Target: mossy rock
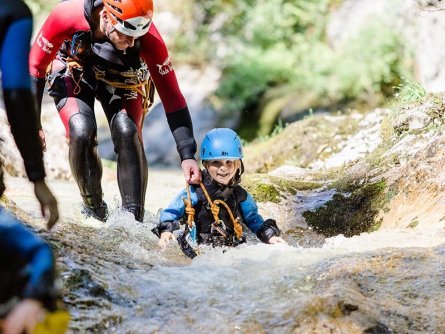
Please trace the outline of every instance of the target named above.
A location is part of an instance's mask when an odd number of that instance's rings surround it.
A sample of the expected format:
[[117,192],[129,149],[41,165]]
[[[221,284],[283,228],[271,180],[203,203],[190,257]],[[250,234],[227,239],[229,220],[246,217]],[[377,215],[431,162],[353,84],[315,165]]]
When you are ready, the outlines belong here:
[[348,115],[340,115],[336,117],[330,117],[323,115],[315,115],[296,122],[292,123],[275,136],[268,138],[262,138],[245,146],[245,155],[244,160],[246,171],[250,173],[266,173],[282,165],[289,165],[304,168],[310,165],[313,161],[325,159],[339,150],[338,144],[357,131],[358,124],[358,120]]
[[328,237],[330,237],[342,234],[348,237],[359,234],[363,232],[369,232],[377,230],[382,223],[374,220],[384,205],[386,197],[385,198],[386,181],[375,182],[357,188],[348,194],[335,194],[332,200],[315,211],[307,211],[302,214],[308,225],[312,227],[316,231]]
[[302,181],[285,179],[285,178],[276,177],[258,173],[259,174],[250,174],[243,176],[242,185],[254,198],[257,202],[267,202],[280,203],[282,198],[296,195],[298,190],[308,190],[320,188],[324,185],[318,182]]

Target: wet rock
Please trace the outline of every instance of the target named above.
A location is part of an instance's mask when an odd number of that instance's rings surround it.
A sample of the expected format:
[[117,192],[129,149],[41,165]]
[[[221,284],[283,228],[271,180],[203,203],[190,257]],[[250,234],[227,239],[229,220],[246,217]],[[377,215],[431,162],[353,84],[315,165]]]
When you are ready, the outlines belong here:
[[368,184],[353,190],[348,194],[334,194],[332,200],[328,202],[324,205],[312,211],[303,212],[303,216],[306,220],[307,224],[312,227],[318,232],[326,236],[334,236],[339,234],[343,234],[348,237],[375,229],[379,227],[379,222],[375,221],[384,201],[385,181],[372,184]]
[[353,312],[356,311],[360,308],[356,305],[350,304],[343,301],[341,301],[338,303],[338,307],[341,311],[343,315],[350,315],[352,311]]
[[393,333],[386,325],[379,323],[374,326],[368,328],[364,330],[364,333],[371,334],[391,334]]

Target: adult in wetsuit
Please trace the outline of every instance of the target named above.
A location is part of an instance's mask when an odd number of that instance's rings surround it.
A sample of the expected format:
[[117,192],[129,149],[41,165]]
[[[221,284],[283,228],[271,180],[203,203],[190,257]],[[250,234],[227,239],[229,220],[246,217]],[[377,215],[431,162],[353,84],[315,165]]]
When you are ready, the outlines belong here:
[[[12,133],[18,148],[24,160],[25,170],[30,181],[34,183],[34,190],[44,215],[49,211],[48,227],[50,228],[57,222],[59,215],[56,200],[44,181],[45,175],[43,160],[43,154],[39,139],[35,106],[31,90],[30,78],[28,70],[28,59],[30,47],[29,43],[32,32],[32,15],[25,3],[19,0],[0,0],[0,68],[5,108]],[[1,166],[0,167],[0,197],[5,189]]]
[[[35,194],[41,205],[43,214],[49,211],[48,227],[51,228],[56,222],[59,216],[56,200],[48,188],[44,180],[45,174],[43,163],[43,155],[39,140],[35,106],[30,87],[30,79],[28,69],[28,59],[32,29],[32,17],[29,8],[21,0],[0,0],[0,63],[1,77],[5,107],[12,133],[24,161],[27,176],[34,184]],[[36,323],[39,321],[43,307],[50,310],[55,305],[54,282],[54,264],[51,250],[48,245],[21,225],[19,221],[0,209],[0,332],[7,334],[33,333]],[[2,170],[0,167],[0,197],[5,189],[2,176]]]
[[[69,0],[57,5],[44,23],[31,49],[30,70],[34,80],[36,96],[40,107],[44,88],[45,76],[48,70],[49,92],[55,102],[69,141],[69,158],[71,170],[79,187],[84,206],[84,212],[102,220],[106,220],[107,208],[103,200],[101,183],[102,167],[97,151],[97,128],[94,111],[95,97],[100,102],[107,117],[117,158],[117,173],[123,208],[133,213],[137,221],[143,221],[145,195],[147,183],[147,163],[144,151],[141,131],[150,96],[153,92],[149,84],[153,81],[166,111],[167,120],[175,140],[186,180],[194,184],[200,180],[200,171],[194,156],[196,149],[191,120],[186,102],[181,92],[164,42],[152,21],[153,9],[152,0]],[[44,135],[41,129],[41,138],[44,143]]]

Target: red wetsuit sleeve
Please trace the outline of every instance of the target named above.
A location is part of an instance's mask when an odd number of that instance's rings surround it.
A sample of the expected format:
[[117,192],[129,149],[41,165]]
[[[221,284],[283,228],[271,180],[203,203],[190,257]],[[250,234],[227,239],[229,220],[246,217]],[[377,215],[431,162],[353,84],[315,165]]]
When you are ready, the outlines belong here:
[[31,48],[29,64],[30,74],[35,77],[40,78],[44,77],[48,66],[55,56],[64,40],[71,39],[72,35],[77,31],[87,31],[91,29],[84,15],[84,0],[72,0],[59,3],[50,14],[44,23],[35,40]]
[[186,102],[184,96],[180,90],[176,76],[170,60],[167,48],[161,36],[155,26],[152,24],[147,34],[141,37],[140,42],[140,56],[147,64],[148,68],[164,107],[166,113],[171,113],[182,109],[186,107]]

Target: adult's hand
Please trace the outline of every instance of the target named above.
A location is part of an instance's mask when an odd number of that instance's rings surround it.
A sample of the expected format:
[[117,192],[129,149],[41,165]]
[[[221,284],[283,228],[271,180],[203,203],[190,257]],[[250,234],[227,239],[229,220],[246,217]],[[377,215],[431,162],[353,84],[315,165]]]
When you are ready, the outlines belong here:
[[57,201],[43,180],[35,182],[34,189],[36,197],[40,203],[42,215],[45,217],[47,216],[47,212],[49,211],[49,217],[47,223],[48,230],[52,228],[59,218],[59,215]]
[[201,171],[196,160],[192,159],[187,159],[182,161],[181,166],[184,173],[185,180],[189,183],[194,184],[198,184],[201,180]]
[[46,152],[47,148],[46,147],[46,141],[45,134],[43,130],[44,129],[39,129],[39,130],[38,134],[40,139],[43,152]]
[[15,306],[5,319],[3,323],[3,334],[21,334],[25,332],[28,333],[33,333],[37,323],[41,321],[44,315],[44,312],[42,306],[38,301],[31,299],[25,299]]

